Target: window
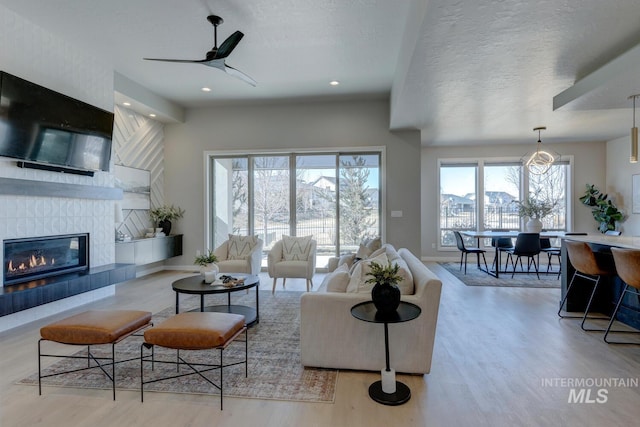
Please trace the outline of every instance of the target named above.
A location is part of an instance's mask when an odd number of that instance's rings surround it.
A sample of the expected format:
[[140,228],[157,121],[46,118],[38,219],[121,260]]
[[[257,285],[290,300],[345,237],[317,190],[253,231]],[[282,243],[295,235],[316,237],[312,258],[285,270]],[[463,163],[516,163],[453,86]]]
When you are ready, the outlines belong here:
[[[485,160],[461,161],[457,160],[451,162],[443,160],[439,162],[440,210],[439,226],[440,248],[456,247],[452,230],[522,230],[523,219],[519,218],[515,202],[523,199],[527,192],[539,198],[552,201],[554,208],[553,213],[542,220],[544,229],[558,231],[568,231],[568,215],[569,209],[567,192],[571,187],[569,183],[571,160],[561,161],[553,165],[549,172],[543,175],[529,175],[519,161]],[[474,239],[469,239],[468,244],[475,244]],[[483,197],[476,197],[477,193]],[[485,245],[491,244],[487,241]]]
[[356,250],[359,242],[365,237],[382,235],[381,210],[381,152],[350,152],[346,153],[267,154],[263,155],[212,155],[209,162],[210,190],[209,199],[210,203],[208,223],[210,248],[215,248],[227,239],[229,234],[257,235],[264,241],[264,256],[283,235],[313,235],[317,243],[317,266],[324,266],[328,257]]

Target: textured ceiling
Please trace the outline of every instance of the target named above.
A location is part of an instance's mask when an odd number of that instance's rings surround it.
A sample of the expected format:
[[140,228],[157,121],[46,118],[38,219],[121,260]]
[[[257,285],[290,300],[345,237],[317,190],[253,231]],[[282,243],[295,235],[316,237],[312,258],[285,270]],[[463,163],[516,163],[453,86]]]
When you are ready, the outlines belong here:
[[[135,0],[0,0],[2,4],[42,27],[94,52],[121,74],[165,98],[188,108],[230,102],[283,100],[304,98],[386,96],[392,91],[391,128],[421,128],[423,145],[475,144],[525,142],[535,140],[534,127],[544,125],[548,128],[542,139],[546,142],[609,140],[626,135],[631,124],[630,94],[640,93],[640,54],[630,50],[622,67],[612,66],[617,58],[640,43],[640,4],[635,0],[519,0],[245,0]],[[213,12],[226,20],[218,29],[219,42],[238,29],[246,35],[226,62],[257,80],[257,88],[202,65],[147,62],[142,57],[200,59],[213,46],[213,28],[205,19]],[[573,87],[570,99],[553,109],[554,97],[583,79],[590,84]],[[342,82],[337,88],[327,85],[332,78]],[[199,91],[204,85],[213,88],[209,94]]]

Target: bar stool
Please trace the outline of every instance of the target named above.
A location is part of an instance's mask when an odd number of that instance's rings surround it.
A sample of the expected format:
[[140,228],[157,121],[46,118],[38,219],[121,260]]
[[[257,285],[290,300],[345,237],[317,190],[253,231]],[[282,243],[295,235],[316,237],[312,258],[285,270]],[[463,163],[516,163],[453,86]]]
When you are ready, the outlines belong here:
[[[604,332],[606,329],[589,329],[585,327],[585,322],[588,317],[588,314],[602,276],[609,276],[615,274],[615,269],[611,269],[599,264],[590,246],[584,242],[565,240],[565,245],[569,259],[575,270],[564,297],[561,302],[558,312],[558,316],[562,318],[578,318],[582,317],[581,328],[586,331],[597,331]],[[594,283],[593,289],[583,316],[569,316],[561,314],[562,309],[573,286],[576,276],[590,281]],[[595,318],[604,319],[601,317],[590,317]]]
[[[620,306],[626,293],[634,294],[640,297],[640,251],[638,250],[616,248],[612,246],[611,250],[614,260],[618,276],[624,281],[624,287],[610,320],[604,335],[604,341],[608,343],[629,344],[640,344],[639,342],[620,342],[607,340],[607,337],[610,332],[621,333],[640,333],[640,331],[611,331],[611,327],[615,319]],[[629,289],[630,286],[635,289]]]

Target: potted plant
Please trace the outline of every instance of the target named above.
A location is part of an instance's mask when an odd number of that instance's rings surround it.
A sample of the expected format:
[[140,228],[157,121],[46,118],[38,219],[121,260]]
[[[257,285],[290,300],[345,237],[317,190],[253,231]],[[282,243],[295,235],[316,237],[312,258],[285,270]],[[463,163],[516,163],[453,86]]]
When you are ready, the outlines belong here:
[[529,219],[525,225],[525,229],[530,232],[541,232],[543,224],[541,220],[552,212],[556,204],[555,202],[535,197],[534,195],[530,194],[523,200],[514,202],[517,206],[519,216],[529,218]]
[[151,209],[149,213],[152,221],[158,228],[162,228],[164,234],[169,235],[172,226],[171,221],[183,217],[185,211],[182,209],[173,205],[164,205],[159,207]]
[[[197,254],[194,260],[194,264],[199,265],[201,274],[205,276],[205,280],[208,276],[212,276],[215,280],[215,276],[219,271],[217,265],[215,264],[218,260],[216,256],[212,250],[208,250],[206,254]],[[214,280],[209,280],[208,283],[212,282]]]
[[616,223],[622,221],[624,218],[624,214],[620,212],[613,202],[608,197],[608,195],[603,193],[593,185],[586,184],[586,189],[584,195],[579,198],[582,204],[592,207],[592,215],[598,223],[598,229],[601,233],[605,233],[609,230],[616,230]]
[[398,274],[399,266],[396,262],[392,265],[390,262],[385,266],[373,261],[370,264],[370,271],[366,274],[371,277],[364,282],[367,283],[373,283],[372,298],[374,304],[378,311],[383,314],[387,314],[395,312],[400,302],[400,291],[397,285],[403,278]]

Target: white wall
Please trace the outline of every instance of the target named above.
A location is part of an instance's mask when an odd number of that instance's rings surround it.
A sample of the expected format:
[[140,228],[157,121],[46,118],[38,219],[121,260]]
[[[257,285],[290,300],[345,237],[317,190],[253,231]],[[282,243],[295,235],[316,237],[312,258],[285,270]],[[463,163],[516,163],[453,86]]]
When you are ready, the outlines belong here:
[[[532,148],[524,145],[497,145],[480,147],[476,146],[454,147],[427,147],[422,150],[422,174],[421,178],[422,184],[421,194],[422,198],[421,210],[422,214],[422,256],[435,258],[451,256],[451,252],[439,251],[432,249],[432,243],[438,243],[438,233],[437,222],[439,205],[438,176],[437,160],[458,158],[471,159],[498,157],[502,158],[507,157],[519,158]],[[606,177],[605,170],[607,166],[607,151],[605,142],[579,143],[549,144],[550,148],[564,155],[574,155],[574,165],[573,206],[573,217],[572,222],[574,231],[595,232],[596,224],[591,215],[589,208],[581,205],[578,199],[584,192],[586,183],[593,184],[600,188],[605,188]]]
[[606,168],[607,172],[606,177],[606,189],[602,186],[602,191],[606,192],[614,201],[619,209],[625,213],[626,219],[618,226],[625,236],[640,236],[640,213],[632,213],[632,178],[634,174],[640,174],[640,163],[632,164],[629,161],[630,149],[630,137],[628,136],[614,140],[608,142],[606,147],[607,159]]
[[[109,111],[113,111],[113,69],[101,62],[97,55],[79,50],[70,43],[61,39],[0,5],[0,38],[2,45],[0,52],[0,69]],[[91,236],[91,265],[98,266],[114,262],[114,218],[113,201],[60,198],[13,196],[1,195],[0,200],[0,240],[15,238],[59,234],[89,232]],[[0,177],[108,187],[113,187],[113,176],[108,173],[97,173],[95,178],[43,171],[21,169],[15,166],[15,161],[0,157]]]
[[[386,146],[388,175],[386,193],[387,241],[397,246],[403,246],[419,254],[420,242],[420,148],[418,131],[389,132],[389,119],[388,100],[383,100],[244,105],[188,110],[184,124],[168,124],[165,128],[165,191],[166,203],[178,205],[186,210],[185,217],[175,222],[175,232],[184,234],[184,255],[168,262],[174,265],[191,265],[196,251],[204,249],[204,168],[203,152],[209,150],[244,150],[250,153],[254,150],[333,148],[338,150],[342,147]],[[390,210],[403,210],[403,218],[390,218]]]

